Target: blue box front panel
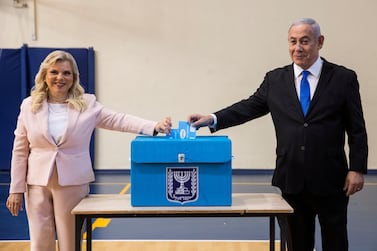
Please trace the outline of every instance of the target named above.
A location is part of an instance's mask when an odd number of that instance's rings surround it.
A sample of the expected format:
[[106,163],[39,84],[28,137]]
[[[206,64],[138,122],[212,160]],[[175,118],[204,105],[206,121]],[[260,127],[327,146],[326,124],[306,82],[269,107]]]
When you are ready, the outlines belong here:
[[[131,144],[131,202],[132,206],[227,206],[231,205],[231,188],[232,182],[231,173],[231,142],[227,137],[217,136],[213,137],[198,137],[194,140],[174,140],[161,137],[137,137]],[[183,159],[178,156],[183,154]]]

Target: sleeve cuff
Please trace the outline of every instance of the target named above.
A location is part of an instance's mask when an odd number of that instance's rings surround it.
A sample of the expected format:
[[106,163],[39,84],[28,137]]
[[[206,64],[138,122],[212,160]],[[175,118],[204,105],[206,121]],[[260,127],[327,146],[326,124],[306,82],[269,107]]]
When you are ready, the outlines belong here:
[[217,116],[214,114],[210,114],[213,118],[213,122],[210,126],[209,124],[209,128],[214,129],[216,129],[217,125]]

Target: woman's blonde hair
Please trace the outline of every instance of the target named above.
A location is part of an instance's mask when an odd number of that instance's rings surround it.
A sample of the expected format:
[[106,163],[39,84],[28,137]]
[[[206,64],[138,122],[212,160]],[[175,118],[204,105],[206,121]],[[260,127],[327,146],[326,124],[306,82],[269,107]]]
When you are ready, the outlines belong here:
[[71,87],[68,91],[68,97],[66,101],[67,103],[72,105],[76,110],[83,111],[86,109],[86,104],[83,98],[83,95],[85,92],[84,88],[80,85],[79,72],[77,64],[74,58],[70,53],[60,50],[55,50],[48,55],[41,64],[38,72],[35,78],[35,86],[31,89],[32,107],[32,111],[35,112],[40,108],[43,101],[48,98],[48,87],[45,81],[47,70],[58,62],[64,62],[66,61],[70,63],[72,69],[73,79],[73,83]]

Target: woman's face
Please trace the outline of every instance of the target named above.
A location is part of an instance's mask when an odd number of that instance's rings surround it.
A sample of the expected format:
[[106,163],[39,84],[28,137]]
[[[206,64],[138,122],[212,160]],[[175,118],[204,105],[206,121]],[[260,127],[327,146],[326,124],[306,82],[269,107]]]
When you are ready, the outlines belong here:
[[73,83],[73,73],[71,65],[69,61],[58,61],[53,65],[49,68],[47,69],[46,76],[45,80],[48,87],[50,97],[67,97],[69,89],[72,87]]

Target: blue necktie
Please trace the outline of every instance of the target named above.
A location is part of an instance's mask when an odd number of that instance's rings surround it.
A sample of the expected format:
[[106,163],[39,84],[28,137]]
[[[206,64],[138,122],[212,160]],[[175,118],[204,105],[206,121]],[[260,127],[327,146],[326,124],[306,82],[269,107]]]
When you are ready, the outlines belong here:
[[303,113],[304,113],[304,116],[306,116],[307,112],[310,102],[310,90],[309,83],[307,79],[307,78],[310,73],[309,71],[303,71],[302,73],[302,77],[300,85],[300,101]]

